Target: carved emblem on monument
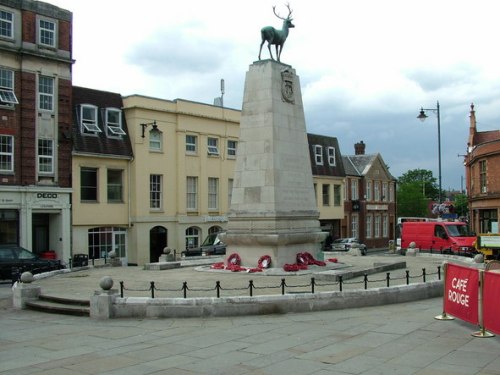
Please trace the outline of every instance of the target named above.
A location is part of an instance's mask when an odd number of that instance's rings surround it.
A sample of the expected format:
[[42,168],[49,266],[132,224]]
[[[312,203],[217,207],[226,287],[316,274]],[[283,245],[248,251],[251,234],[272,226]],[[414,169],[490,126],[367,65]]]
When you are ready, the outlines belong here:
[[281,71],[282,82],[281,86],[282,96],[283,100],[289,103],[294,104],[294,75],[292,71],[287,68]]

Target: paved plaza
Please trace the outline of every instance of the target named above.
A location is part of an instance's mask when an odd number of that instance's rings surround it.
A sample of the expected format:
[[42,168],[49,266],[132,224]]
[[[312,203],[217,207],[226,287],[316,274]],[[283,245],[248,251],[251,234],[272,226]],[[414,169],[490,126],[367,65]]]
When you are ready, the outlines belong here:
[[[9,298],[10,284],[0,284],[0,374],[75,374],[229,374],[234,375],[323,374],[360,374],[364,375],[387,374],[449,375],[466,374],[500,375],[500,337],[478,338],[471,335],[478,328],[461,320],[439,321],[433,318],[442,312],[442,298],[437,298],[409,303],[355,309],[289,314],[214,318],[114,319],[104,321],[24,310],[14,310]],[[74,272],[71,278],[54,277],[40,281],[43,291],[48,287],[52,292],[77,291],[79,284],[85,294],[96,286],[102,269]],[[113,278],[123,279],[141,276],[146,280],[158,280],[160,276],[168,278],[170,271],[140,271],[129,267],[107,269],[117,273]],[[208,276],[191,268],[182,268],[176,278],[182,279],[192,274],[191,280]],[[414,268],[418,269],[429,262],[434,266],[435,258],[415,260]],[[244,275],[218,273],[218,278],[239,277]],[[362,257],[359,262],[372,262],[371,257]]]

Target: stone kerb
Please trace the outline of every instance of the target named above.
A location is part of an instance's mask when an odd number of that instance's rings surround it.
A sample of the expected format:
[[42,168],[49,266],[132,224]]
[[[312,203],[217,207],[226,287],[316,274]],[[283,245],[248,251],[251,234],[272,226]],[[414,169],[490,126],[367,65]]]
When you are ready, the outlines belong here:
[[387,304],[400,303],[443,296],[443,280],[428,281],[430,282],[383,288],[376,288],[365,290],[352,290],[340,292],[321,292],[313,294],[304,293],[291,295],[226,297],[177,298],[119,297],[115,294],[98,293],[91,299],[91,317],[99,319],[116,318],[163,318],[233,316],[319,311],[383,305]]

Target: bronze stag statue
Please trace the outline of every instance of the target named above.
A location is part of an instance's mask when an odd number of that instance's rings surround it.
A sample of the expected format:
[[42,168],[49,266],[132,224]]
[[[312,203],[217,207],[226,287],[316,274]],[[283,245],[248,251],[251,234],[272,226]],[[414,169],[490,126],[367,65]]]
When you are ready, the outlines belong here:
[[271,49],[271,45],[276,45],[276,50],[277,60],[279,63],[280,59],[281,53],[289,32],[289,28],[295,28],[291,17],[292,11],[287,3],[287,7],[289,12],[288,16],[284,18],[280,16],[276,13],[276,6],[273,6],[273,12],[278,18],[283,20],[282,30],[275,29],[274,27],[270,26],[263,27],[261,30],[261,35],[262,41],[260,45],[259,56],[259,61],[261,58],[261,53],[264,42],[268,43],[267,45],[270,53],[271,59],[274,60]]

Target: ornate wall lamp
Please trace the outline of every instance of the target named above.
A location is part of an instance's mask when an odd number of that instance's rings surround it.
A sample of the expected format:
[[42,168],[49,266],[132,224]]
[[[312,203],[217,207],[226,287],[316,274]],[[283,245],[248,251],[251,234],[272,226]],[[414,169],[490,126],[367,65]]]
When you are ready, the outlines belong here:
[[145,131],[148,126],[152,126],[152,132],[159,132],[158,127],[156,123],[156,120],[152,121],[154,122],[148,123],[143,123],[139,125],[142,127],[142,133],[141,137],[144,138],[145,138]]

